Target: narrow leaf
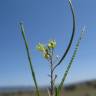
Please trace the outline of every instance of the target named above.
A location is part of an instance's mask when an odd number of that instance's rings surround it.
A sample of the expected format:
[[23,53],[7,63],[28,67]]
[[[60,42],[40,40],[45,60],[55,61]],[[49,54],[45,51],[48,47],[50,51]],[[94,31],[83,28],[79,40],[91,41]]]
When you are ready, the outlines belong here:
[[38,88],[36,79],[34,70],[32,65],[31,56],[30,56],[28,44],[26,38],[23,25],[24,24],[20,23],[20,27],[22,35],[25,45],[28,59],[31,71],[31,73],[33,78],[34,84],[35,82],[36,91],[36,95],[39,96],[40,96],[39,89]]

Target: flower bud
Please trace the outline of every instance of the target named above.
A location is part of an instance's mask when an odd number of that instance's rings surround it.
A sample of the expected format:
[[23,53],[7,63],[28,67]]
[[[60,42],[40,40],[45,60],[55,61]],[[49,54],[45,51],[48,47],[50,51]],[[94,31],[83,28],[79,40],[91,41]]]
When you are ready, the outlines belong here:
[[49,54],[46,53],[42,55],[45,57],[43,58],[48,59],[50,57]]
[[56,41],[55,40],[51,40],[50,42],[49,40],[48,47],[51,48],[55,48],[56,46]]

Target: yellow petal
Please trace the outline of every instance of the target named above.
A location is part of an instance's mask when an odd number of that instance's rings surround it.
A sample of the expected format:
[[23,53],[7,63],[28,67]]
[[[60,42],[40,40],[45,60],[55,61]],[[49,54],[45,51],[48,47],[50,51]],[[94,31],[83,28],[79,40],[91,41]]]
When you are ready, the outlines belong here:
[[37,50],[41,51],[45,51],[45,46],[43,44],[39,43],[36,47]]

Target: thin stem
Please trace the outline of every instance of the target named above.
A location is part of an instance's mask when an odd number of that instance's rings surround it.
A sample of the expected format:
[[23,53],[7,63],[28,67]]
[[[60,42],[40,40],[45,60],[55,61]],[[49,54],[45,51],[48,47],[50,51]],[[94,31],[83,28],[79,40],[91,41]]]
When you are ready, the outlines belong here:
[[53,96],[53,77],[52,66],[53,64],[51,62],[51,96]]
[[67,0],[69,1],[69,6],[71,10],[72,15],[73,25],[72,34],[67,48],[66,49],[65,53],[63,55],[60,60],[53,69],[53,71],[58,67],[65,58],[67,54],[68,53],[73,41],[75,33],[75,25],[76,27],[75,20],[75,15],[72,4],[71,0]]
[[51,88],[50,92],[51,96],[54,96],[54,79],[53,66],[53,48],[52,50],[51,61],[50,60],[51,68]]

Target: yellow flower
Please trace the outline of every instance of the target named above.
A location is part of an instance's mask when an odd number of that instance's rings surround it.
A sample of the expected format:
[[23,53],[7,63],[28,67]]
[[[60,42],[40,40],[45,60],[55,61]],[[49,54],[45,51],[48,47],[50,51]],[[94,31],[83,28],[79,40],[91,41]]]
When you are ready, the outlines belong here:
[[51,48],[55,48],[56,46],[56,41],[55,40],[51,40],[50,42],[49,40],[48,47]]
[[42,55],[45,57],[43,58],[48,59],[50,57],[49,54],[46,53]]
[[36,47],[36,49],[42,52],[46,51],[45,50],[45,46],[43,44],[39,43]]

